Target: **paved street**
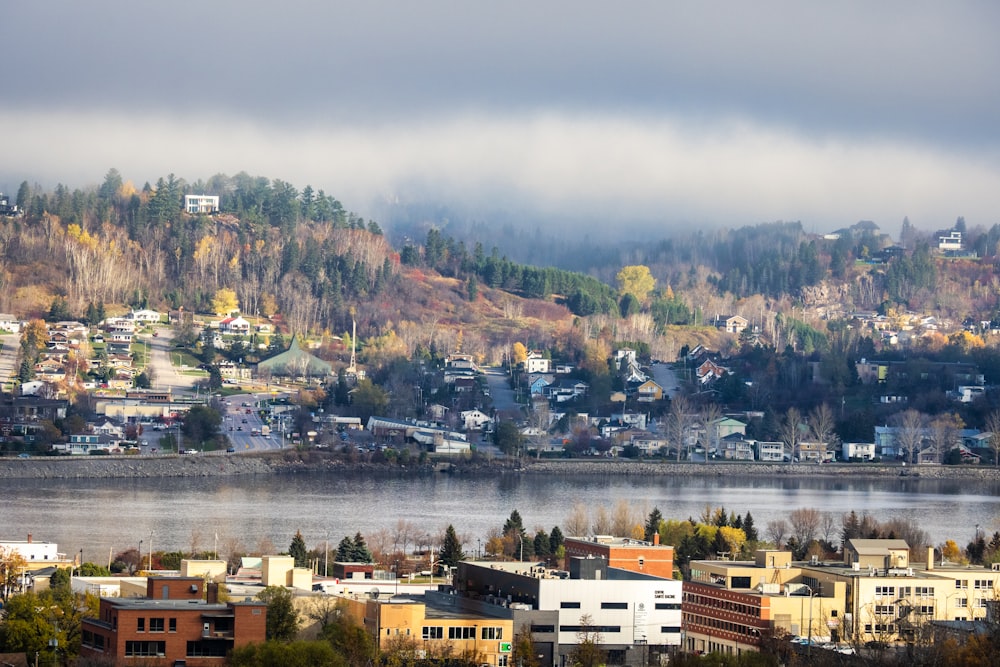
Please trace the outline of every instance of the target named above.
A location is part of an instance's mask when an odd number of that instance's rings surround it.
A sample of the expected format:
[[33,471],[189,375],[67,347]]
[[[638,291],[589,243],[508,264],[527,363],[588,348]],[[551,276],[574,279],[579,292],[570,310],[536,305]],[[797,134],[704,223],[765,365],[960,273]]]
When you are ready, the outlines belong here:
[[2,342],[2,349],[0,349],[0,383],[5,387],[7,386],[15,372],[17,353],[19,348],[20,338],[19,334],[5,334],[0,337],[0,342]]
[[170,389],[173,394],[191,393],[196,377],[181,374],[171,362],[169,354],[172,347],[173,333],[170,328],[159,327],[157,337],[146,335],[142,340],[150,345],[150,365],[153,369],[154,377],[153,388],[160,390]]

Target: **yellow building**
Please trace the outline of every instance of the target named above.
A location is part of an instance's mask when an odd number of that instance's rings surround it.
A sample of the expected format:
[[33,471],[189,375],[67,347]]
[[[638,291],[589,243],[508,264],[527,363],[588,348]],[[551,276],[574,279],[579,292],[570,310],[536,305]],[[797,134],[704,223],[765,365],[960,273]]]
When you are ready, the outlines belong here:
[[438,602],[437,598],[449,596],[430,594],[423,596],[395,596],[387,599],[346,597],[348,612],[376,639],[380,651],[409,653],[416,659],[460,657],[476,664],[498,667],[508,667],[513,641],[513,621],[509,618],[504,619],[480,615]]
[[988,602],[998,599],[1000,572],[992,568],[935,562],[933,548],[928,548],[926,563],[912,563],[909,548],[904,540],[849,540],[845,548],[844,562],[811,564],[804,566],[804,580],[817,585],[847,584],[848,593],[844,623],[844,635],[857,642],[879,641],[883,642],[912,641],[929,636],[929,621],[968,621],[985,619]]
[[803,568],[792,565],[790,552],[760,550],[753,561],[695,561],[691,563],[691,581],[684,581],[682,606],[684,641],[684,650],[688,652],[717,652],[734,655],[747,651],[758,651],[762,638],[770,636],[799,635],[818,642],[841,641],[838,631],[845,609],[846,587],[844,583],[832,583],[821,587],[809,586],[806,582]]

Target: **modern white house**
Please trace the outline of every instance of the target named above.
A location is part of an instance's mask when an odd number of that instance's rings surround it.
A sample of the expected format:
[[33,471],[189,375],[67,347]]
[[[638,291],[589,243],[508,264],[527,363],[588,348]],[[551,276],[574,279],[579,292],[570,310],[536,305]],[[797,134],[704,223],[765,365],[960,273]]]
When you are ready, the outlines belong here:
[[219,211],[219,196],[211,195],[185,195],[184,202],[184,210],[188,213],[193,215],[202,214],[210,214]]

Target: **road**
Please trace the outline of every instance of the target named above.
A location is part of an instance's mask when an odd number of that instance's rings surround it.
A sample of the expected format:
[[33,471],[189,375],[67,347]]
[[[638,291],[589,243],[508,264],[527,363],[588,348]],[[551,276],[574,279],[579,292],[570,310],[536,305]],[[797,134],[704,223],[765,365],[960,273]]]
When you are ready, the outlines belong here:
[[503,369],[495,368],[486,368],[484,372],[490,391],[493,408],[503,414],[520,413],[520,406],[516,403],[514,391],[510,387],[507,376]]
[[[272,398],[271,394],[265,393],[257,394],[243,394],[233,395],[225,399],[223,403],[223,421],[222,428],[223,432],[230,440],[236,452],[241,452],[280,449],[282,445],[280,429],[275,427],[270,435],[266,436],[259,434],[264,424],[260,416],[258,405],[260,401]],[[253,435],[256,431],[258,435]]]
[[191,376],[182,374],[170,361],[170,350],[172,349],[173,333],[171,329],[166,327],[157,328],[157,336],[145,335],[142,340],[149,345],[150,353],[149,364],[154,374],[153,388],[160,390],[169,389],[174,395],[191,393],[195,378]]
[[0,336],[0,342],[2,342],[2,349],[0,349],[0,385],[6,386],[10,381],[15,372],[16,360],[20,342],[20,334],[5,334]]

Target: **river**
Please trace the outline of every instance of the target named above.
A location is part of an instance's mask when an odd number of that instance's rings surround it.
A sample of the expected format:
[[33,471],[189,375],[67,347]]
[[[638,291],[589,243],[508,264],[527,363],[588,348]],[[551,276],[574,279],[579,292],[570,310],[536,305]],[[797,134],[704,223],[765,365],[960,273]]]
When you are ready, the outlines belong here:
[[816,508],[839,517],[847,511],[868,512],[880,521],[899,516],[921,525],[935,544],[954,538],[962,547],[972,539],[977,525],[989,533],[1000,529],[1000,482],[962,480],[802,478],[741,476],[664,478],[652,476],[600,475],[533,475],[388,477],[315,473],[308,474],[202,478],[5,480],[0,515],[0,540],[24,540],[29,532],[35,540],[57,542],[62,553],[74,554],[83,548],[86,559],[104,563],[108,554],[139,545],[159,550],[219,549],[225,557],[225,546],[236,540],[251,552],[265,540],[285,551],[298,529],[311,549],[329,539],[335,546],[343,536],[393,529],[401,518],[436,536],[450,523],[466,539],[465,550],[472,553],[491,528],[500,527],[512,510],[518,509],[528,530],[563,525],[576,502],[611,510],[621,498],[630,502],[640,522],[655,505],[668,518],[698,517],[708,503],[742,515],[750,511],[761,534],[769,520],[783,518],[794,508]]

